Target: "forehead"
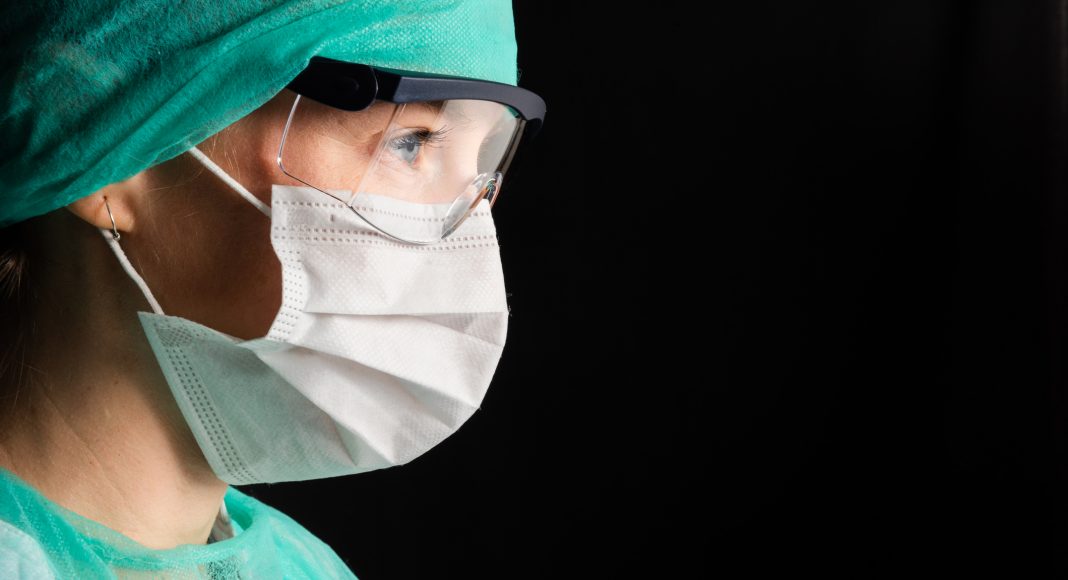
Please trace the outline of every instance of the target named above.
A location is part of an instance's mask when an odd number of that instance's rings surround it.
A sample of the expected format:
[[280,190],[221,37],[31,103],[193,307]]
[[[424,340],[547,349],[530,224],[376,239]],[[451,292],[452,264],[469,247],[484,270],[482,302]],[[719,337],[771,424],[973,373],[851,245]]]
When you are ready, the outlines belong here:
[[465,100],[447,100],[427,101],[404,103],[404,109],[405,113],[430,115],[463,124],[474,123],[480,124],[497,122],[507,112],[507,107],[494,102],[488,101],[464,99]]

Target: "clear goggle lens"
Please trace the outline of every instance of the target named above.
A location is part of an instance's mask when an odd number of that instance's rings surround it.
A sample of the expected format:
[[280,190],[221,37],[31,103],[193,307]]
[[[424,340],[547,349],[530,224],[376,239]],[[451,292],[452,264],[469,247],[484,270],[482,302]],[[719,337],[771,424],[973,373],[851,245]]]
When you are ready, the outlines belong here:
[[415,243],[433,243],[450,235],[482,201],[491,206],[499,191],[524,121],[510,107],[495,102],[476,100],[452,100],[397,104],[378,100],[362,111],[345,111],[297,96],[282,139],[279,157],[284,173],[343,202],[375,228],[392,237]]

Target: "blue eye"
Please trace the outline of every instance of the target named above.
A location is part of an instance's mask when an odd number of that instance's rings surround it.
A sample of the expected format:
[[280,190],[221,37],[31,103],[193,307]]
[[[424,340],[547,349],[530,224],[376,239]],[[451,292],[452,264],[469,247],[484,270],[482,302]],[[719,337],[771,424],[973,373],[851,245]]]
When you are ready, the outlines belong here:
[[390,146],[398,157],[410,165],[414,164],[417,159],[424,142],[416,133],[410,133],[392,141]]
[[390,141],[389,146],[393,153],[410,166],[413,166],[419,158],[424,146],[439,143],[444,140],[445,129],[434,131],[426,129],[418,129],[394,138]]

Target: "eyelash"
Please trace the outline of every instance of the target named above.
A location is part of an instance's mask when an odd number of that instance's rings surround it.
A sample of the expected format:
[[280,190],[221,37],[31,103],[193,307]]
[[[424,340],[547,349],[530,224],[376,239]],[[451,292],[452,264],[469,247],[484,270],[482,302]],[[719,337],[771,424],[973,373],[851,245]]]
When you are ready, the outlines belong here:
[[446,133],[450,130],[447,126],[440,129],[432,131],[427,129],[418,129],[405,134],[399,137],[394,138],[393,145],[396,148],[404,148],[412,145],[416,145],[421,147],[425,146],[438,144],[444,141]]

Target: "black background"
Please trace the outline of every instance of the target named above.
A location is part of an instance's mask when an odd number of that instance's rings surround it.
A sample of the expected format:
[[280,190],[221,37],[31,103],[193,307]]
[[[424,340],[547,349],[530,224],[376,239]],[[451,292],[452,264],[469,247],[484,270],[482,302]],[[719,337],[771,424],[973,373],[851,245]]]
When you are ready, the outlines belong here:
[[337,551],[363,580],[411,578],[680,578],[813,572],[825,575],[996,573],[1038,578],[1068,571],[1065,318],[1068,311],[1068,194],[1066,9],[1064,0],[824,2],[757,0],[692,4],[604,5],[527,0],[514,3],[523,85],[543,95],[550,106],[545,129],[503,191],[496,212],[512,312],[507,348],[482,409],[452,438],[407,466],[347,478],[245,488],[307,526]]

